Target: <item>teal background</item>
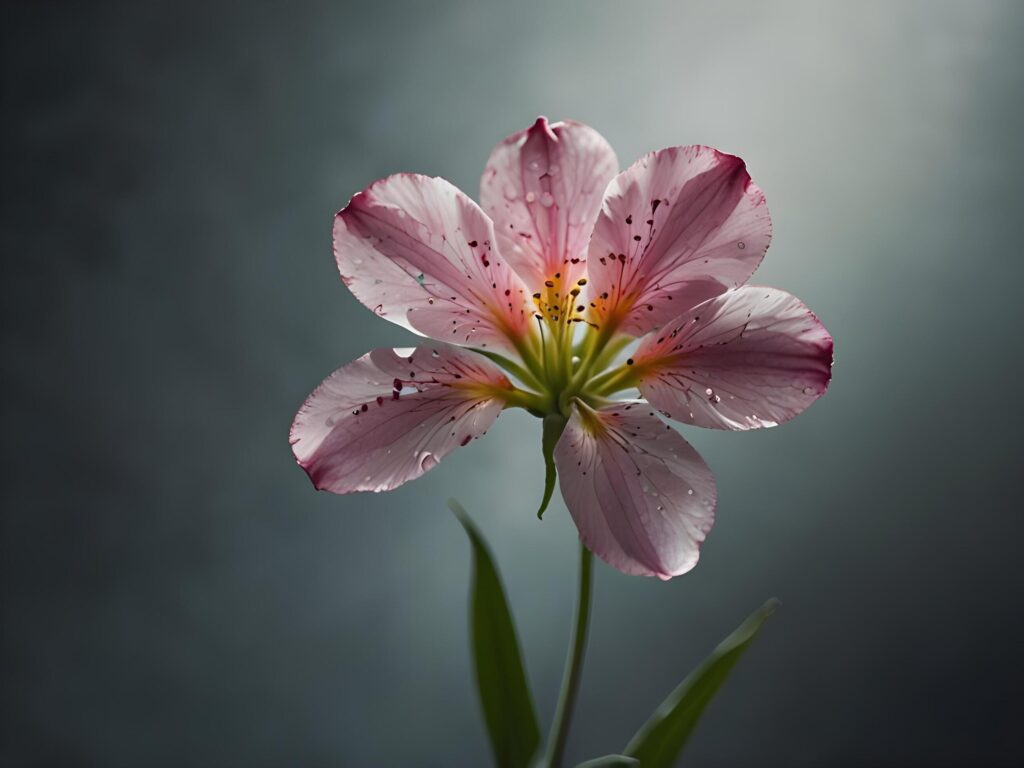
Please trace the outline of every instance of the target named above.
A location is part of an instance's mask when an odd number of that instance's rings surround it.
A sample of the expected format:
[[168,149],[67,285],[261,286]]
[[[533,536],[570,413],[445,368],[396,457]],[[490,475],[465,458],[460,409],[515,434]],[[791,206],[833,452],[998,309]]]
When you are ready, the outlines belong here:
[[457,495],[489,538],[505,577],[543,722],[551,717],[568,636],[576,550],[574,529],[558,495],[542,523],[533,517],[542,479],[539,424],[520,412],[505,414],[488,436],[420,480],[387,495],[317,495],[289,454],[288,426],[303,397],[330,371],[375,346],[409,344],[410,336],[366,311],[340,284],[330,252],[331,215],[368,182],[400,170],[442,175],[474,195],[490,146],[540,115],[586,121],[607,136],[623,164],[667,144],[705,143],[744,156],[774,215],[774,242],[754,281],[787,289],[809,303],[836,338],[835,380],[827,396],[790,425],[746,435],[685,430],[718,475],[718,520],[695,572],[666,584],[598,568],[591,645],[568,756],[578,759],[620,749],[654,706],[742,618],[772,594],[784,603],[707,713],[687,755],[694,766],[1004,766],[1024,764],[1020,467],[1021,306],[1024,140],[1024,5],[1015,2],[783,3],[470,3],[102,5],[14,2],[0,8],[2,322],[0,764],[111,766],[480,766],[489,758],[469,670],[466,610],[470,547],[444,500]]

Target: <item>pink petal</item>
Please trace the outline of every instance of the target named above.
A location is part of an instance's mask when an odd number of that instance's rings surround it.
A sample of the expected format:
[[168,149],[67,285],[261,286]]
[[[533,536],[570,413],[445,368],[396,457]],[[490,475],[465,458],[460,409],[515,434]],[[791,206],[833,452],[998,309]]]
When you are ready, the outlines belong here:
[[716,297],[680,316],[643,341],[632,360],[640,376],[640,392],[668,417],[710,428],[742,430],[771,426],[791,419],[826,392],[831,376],[833,341],[827,331],[808,308],[788,293],[770,288],[747,286]]
[[340,493],[389,490],[422,475],[452,451],[483,435],[495,420],[505,404],[499,392],[511,386],[504,374],[482,356],[440,344],[415,348],[407,357],[391,349],[377,349],[334,372],[312,393],[297,414],[291,430],[292,453],[318,489]]
[[657,576],[664,579],[684,573],[696,565],[701,544],[713,524],[716,495],[714,476],[699,455],[677,432],[656,417],[645,402],[617,404],[597,411],[577,405],[555,451],[561,491],[584,544],[607,563],[628,574]]
[[532,318],[530,296],[519,277],[497,252],[492,222],[475,203],[446,180],[411,174],[399,174],[380,180],[352,198],[348,206],[336,215],[334,230],[334,253],[344,282],[363,304],[395,323],[442,341],[475,346],[511,347],[510,339],[524,337]]
[[596,323],[616,323],[623,332],[639,335],[657,327],[704,300],[745,283],[761,261],[770,241],[771,224],[762,191],[752,182],[741,159],[704,146],[673,147],[649,154],[619,175],[610,184],[590,243],[588,268]]
[[493,149],[481,182],[481,205],[494,221],[502,252],[528,285],[536,289],[559,273],[564,284],[573,283],[585,271],[585,252],[607,184],[618,170],[617,158],[607,141],[591,127],[575,122],[559,122],[551,125],[541,116],[531,127],[507,138]]

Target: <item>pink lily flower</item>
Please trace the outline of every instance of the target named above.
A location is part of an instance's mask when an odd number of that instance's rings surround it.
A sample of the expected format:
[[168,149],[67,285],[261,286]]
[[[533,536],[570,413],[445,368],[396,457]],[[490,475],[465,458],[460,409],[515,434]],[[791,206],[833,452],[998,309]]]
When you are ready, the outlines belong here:
[[[542,512],[557,474],[562,494],[586,547],[623,573],[671,578],[693,568],[715,515],[716,487],[711,470],[685,439],[658,416],[713,429],[744,430],[774,426],[795,417],[825,392],[831,379],[832,337],[807,307],[783,290],[745,285],[769,248],[771,223],[763,194],[750,178],[741,159],[704,146],[673,147],[646,155],[620,174],[615,154],[603,137],[586,125],[570,121],[550,124],[542,116],[529,128],[506,138],[493,150],[482,177],[480,206],[444,179],[411,174],[390,175],[355,195],[334,221],[334,253],[343,281],[359,300],[378,315],[429,339],[414,350],[377,349],[332,373],[306,400],[290,429],[293,453],[316,487],[336,493],[389,490],[422,475],[453,451],[484,435],[504,408],[521,407],[544,420],[543,449],[549,472]],[[615,395],[635,390],[643,397],[617,401]],[[629,360],[621,360],[627,345],[641,339]]]

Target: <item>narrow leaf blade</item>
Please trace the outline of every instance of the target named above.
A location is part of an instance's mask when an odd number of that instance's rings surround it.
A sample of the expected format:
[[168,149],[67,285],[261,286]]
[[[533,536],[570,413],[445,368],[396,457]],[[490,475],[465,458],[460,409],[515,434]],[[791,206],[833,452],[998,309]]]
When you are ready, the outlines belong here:
[[640,768],[641,764],[639,760],[623,755],[607,755],[587,761],[576,766],[576,768]]
[[634,736],[624,751],[626,755],[636,758],[644,768],[670,768],[684,748],[704,710],[756,635],[763,623],[777,608],[779,603],[773,598],[756,611],[716,647],[712,654],[683,681],[665,700]]
[[499,574],[489,550],[481,535],[464,510],[454,499],[448,504],[465,529],[473,549],[473,574],[470,602],[471,640],[477,686],[484,717],[496,763],[499,768],[527,768],[540,743],[540,734],[513,621]]

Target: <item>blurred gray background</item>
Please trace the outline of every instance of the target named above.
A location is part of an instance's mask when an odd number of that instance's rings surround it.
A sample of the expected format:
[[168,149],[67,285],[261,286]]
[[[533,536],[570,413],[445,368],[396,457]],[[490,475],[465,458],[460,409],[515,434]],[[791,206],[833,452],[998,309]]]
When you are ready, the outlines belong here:
[[329,248],[332,214],[370,181],[401,170],[443,175],[473,195],[491,145],[541,115],[587,121],[609,138],[624,166],[649,149],[702,142],[745,157],[773,212],[775,240],[754,281],[789,289],[816,310],[836,339],[835,381],[827,397],[790,425],[749,435],[685,431],[718,474],[719,518],[695,572],[664,585],[598,567],[592,640],[569,757],[579,759],[619,749],[673,685],[752,609],[774,594],[784,603],[707,713],[687,755],[692,766],[897,766],[1022,765],[1024,641],[1019,409],[1024,145],[1024,5],[1017,3],[488,3],[468,2],[89,6],[14,1],[0,10],[2,42],[2,620],[0,765],[119,766],[484,766],[489,758],[469,670],[466,607],[470,558],[466,538],[443,503],[454,494],[478,519],[503,568],[543,722],[554,709],[575,586],[576,534],[559,499],[541,524],[533,516],[542,475],[538,424],[521,412],[506,414],[487,438],[392,494],[340,497],[316,493],[290,456],[287,427],[304,396],[329,372],[373,346],[408,344],[410,336],[362,308],[340,284]]

